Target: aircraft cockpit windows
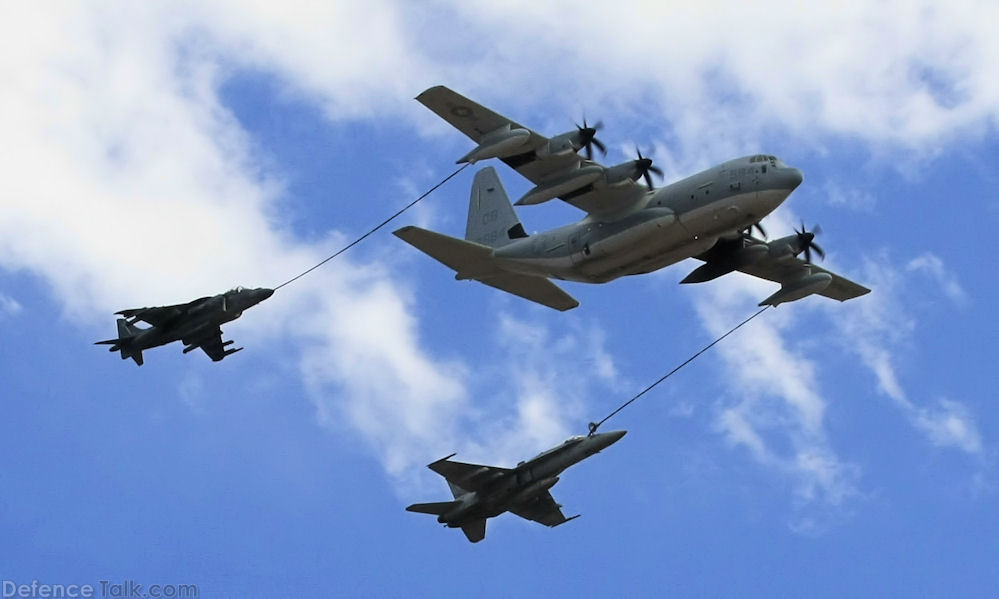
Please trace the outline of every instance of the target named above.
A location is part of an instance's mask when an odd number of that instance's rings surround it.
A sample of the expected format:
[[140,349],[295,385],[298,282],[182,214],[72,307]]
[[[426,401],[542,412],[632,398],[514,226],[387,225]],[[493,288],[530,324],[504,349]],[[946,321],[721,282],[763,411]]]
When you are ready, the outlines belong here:
[[246,289],[242,286],[238,286],[230,290],[229,293],[239,293],[245,290]]
[[575,442],[583,439],[584,437],[580,435],[576,435],[571,437],[564,442],[564,444],[567,444]]
[[786,168],[786,164],[784,163],[778,158],[772,155],[756,155],[750,158],[750,163],[764,163],[769,162],[772,167],[777,168]]

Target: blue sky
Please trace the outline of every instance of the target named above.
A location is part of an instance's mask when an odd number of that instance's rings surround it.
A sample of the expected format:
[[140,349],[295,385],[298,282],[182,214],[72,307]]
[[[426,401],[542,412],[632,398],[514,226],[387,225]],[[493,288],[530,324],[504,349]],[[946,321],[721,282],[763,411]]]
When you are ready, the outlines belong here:
[[[990,596],[996,586],[996,510],[995,305],[999,296],[989,264],[999,217],[997,44],[989,26],[999,15],[988,3],[860,4],[848,9],[751,7],[722,3],[693,9],[516,2],[477,6],[442,1],[422,8],[384,0],[361,4],[97,3],[4,8],[0,121],[6,134],[0,220],[0,579],[86,585],[105,579],[198,584],[203,597],[511,595],[843,596],[848,595]],[[579,432],[753,311],[774,285],[737,276],[701,286],[678,286],[693,263],[600,286],[564,284],[582,306],[562,314],[466,281],[388,234],[391,226],[329,265],[286,288],[223,330],[247,350],[218,364],[174,346],[149,351],[142,369],[91,344],[113,335],[116,309],[184,301],[236,286],[275,286],[337,249],[450,173],[470,143],[411,98],[443,83],[543,133],[558,134],[580,119],[603,120],[608,166],[649,150],[670,181],[736,156],[766,151],[805,171],[805,181],[765,224],[772,237],[821,222],[827,265],[874,290],[846,305],[814,297],[768,312],[606,424],[630,432],[620,443],[566,473],[552,494],[579,520],[553,530],[506,515],[490,521],[486,540],[476,545],[403,507],[448,498],[447,486],[423,466],[456,450],[460,459],[508,466]],[[469,168],[397,221],[461,235],[474,168]],[[555,202],[518,210],[529,233],[580,218],[576,209]],[[496,163],[511,197],[531,186]]]

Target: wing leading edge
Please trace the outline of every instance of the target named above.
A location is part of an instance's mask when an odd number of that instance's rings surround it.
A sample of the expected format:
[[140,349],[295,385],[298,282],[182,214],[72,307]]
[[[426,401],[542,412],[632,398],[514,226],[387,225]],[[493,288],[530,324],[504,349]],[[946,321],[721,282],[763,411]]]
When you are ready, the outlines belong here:
[[[619,213],[634,207],[649,190],[645,186],[629,179],[618,181],[611,185],[602,185],[598,182],[608,169],[595,161],[584,159],[572,147],[566,147],[564,137],[549,138],[487,108],[444,86],[435,86],[424,91],[415,99],[478,144],[482,143],[494,132],[520,129],[529,133],[513,155],[503,154],[501,160],[537,186],[533,192],[546,188],[563,190],[544,198],[556,197],[588,213],[597,215]],[[577,185],[571,184],[573,180],[586,181]],[[533,194],[529,192],[524,199]]]
[[447,482],[469,492],[477,492],[482,490],[492,481],[513,471],[506,468],[465,463],[450,460],[449,456],[428,465],[430,469],[444,477]]

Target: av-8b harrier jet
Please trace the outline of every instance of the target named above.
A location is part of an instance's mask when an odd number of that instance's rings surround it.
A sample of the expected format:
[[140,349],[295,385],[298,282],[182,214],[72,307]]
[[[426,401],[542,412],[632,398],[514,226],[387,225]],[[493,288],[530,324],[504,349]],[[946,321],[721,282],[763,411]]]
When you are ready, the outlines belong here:
[[781,284],[780,289],[760,303],[773,306],[816,294],[843,301],[868,293],[869,289],[810,263],[811,251],[824,255],[814,243],[814,231],[803,230],[771,242],[750,235],[753,226],[763,233],[759,221],[778,207],[802,181],[802,173],[774,156],[760,154],[731,160],[655,190],[649,173],[662,174],[646,156],[608,168],[592,160],[592,147],[604,148],[595,137],[598,127],[578,126],[576,130],[548,138],[492,111],[441,85],[424,91],[416,99],[479,145],[457,162],[471,162],[497,157],[536,185],[515,203],[528,206],[558,198],[588,213],[580,222],[527,236],[493,168],[478,172],[472,189],[465,240],[411,226],[400,229],[394,234],[458,272],[456,278],[474,280],[559,310],[573,309],[579,303],[556,285],[549,278],[601,284],[622,276],[648,273],[692,257],[707,262],[682,282],[704,282],[736,270]]
[[509,511],[523,518],[535,521],[550,527],[558,526],[579,516],[565,517],[548,490],[559,481],[559,475],[569,467],[591,456],[621,439],[627,431],[621,430],[604,433],[593,433],[587,436],[574,436],[555,448],[546,451],[512,469],[450,461],[454,454],[427,465],[446,479],[454,497],[453,501],[414,504],[407,507],[407,511],[437,515],[439,523],[451,528],[460,528],[472,543],[480,541],[485,537],[486,519]]
[[[273,289],[261,288],[249,289],[237,287],[222,294],[201,298],[185,304],[122,310],[116,313],[124,317],[117,320],[119,338],[96,342],[98,344],[111,345],[109,352],[120,351],[122,359],[132,358],[139,366],[143,364],[142,351],[180,340],[185,345],[184,354],[200,347],[214,361],[219,361],[244,348],[226,349],[233,341],[223,341],[220,325],[238,319],[243,311],[270,297],[273,293]],[[140,320],[153,326],[148,328],[134,326]]]

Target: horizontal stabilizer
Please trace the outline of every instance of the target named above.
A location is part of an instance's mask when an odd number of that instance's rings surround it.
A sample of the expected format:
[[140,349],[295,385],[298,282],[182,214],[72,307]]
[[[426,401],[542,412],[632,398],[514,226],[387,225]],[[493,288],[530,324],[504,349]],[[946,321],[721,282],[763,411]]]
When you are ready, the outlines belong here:
[[498,289],[561,311],[568,310],[576,307],[580,304],[556,285],[544,277],[519,274],[500,269],[494,261],[492,248],[476,243],[450,237],[442,234],[412,226],[406,226],[394,232],[396,236],[456,271],[458,279],[473,279]]
[[577,307],[580,303],[556,285],[546,278],[512,273],[504,273],[497,276],[479,279],[482,283],[490,286],[560,311],[565,311]]
[[407,511],[434,515],[441,515],[450,511],[462,503],[459,501],[449,501],[445,502],[437,502],[412,504],[406,508]]
[[119,318],[116,322],[119,336],[117,339],[112,339],[95,342],[95,344],[110,345],[109,351],[113,352],[120,351],[122,360],[132,358],[139,366],[143,365],[142,348],[131,347],[133,338],[143,330],[129,324],[124,318]]
[[459,278],[470,279],[475,279],[481,276],[500,272],[493,262],[492,255],[493,251],[490,247],[477,243],[459,239],[413,226],[406,226],[394,232],[396,236],[454,270],[458,272]]

